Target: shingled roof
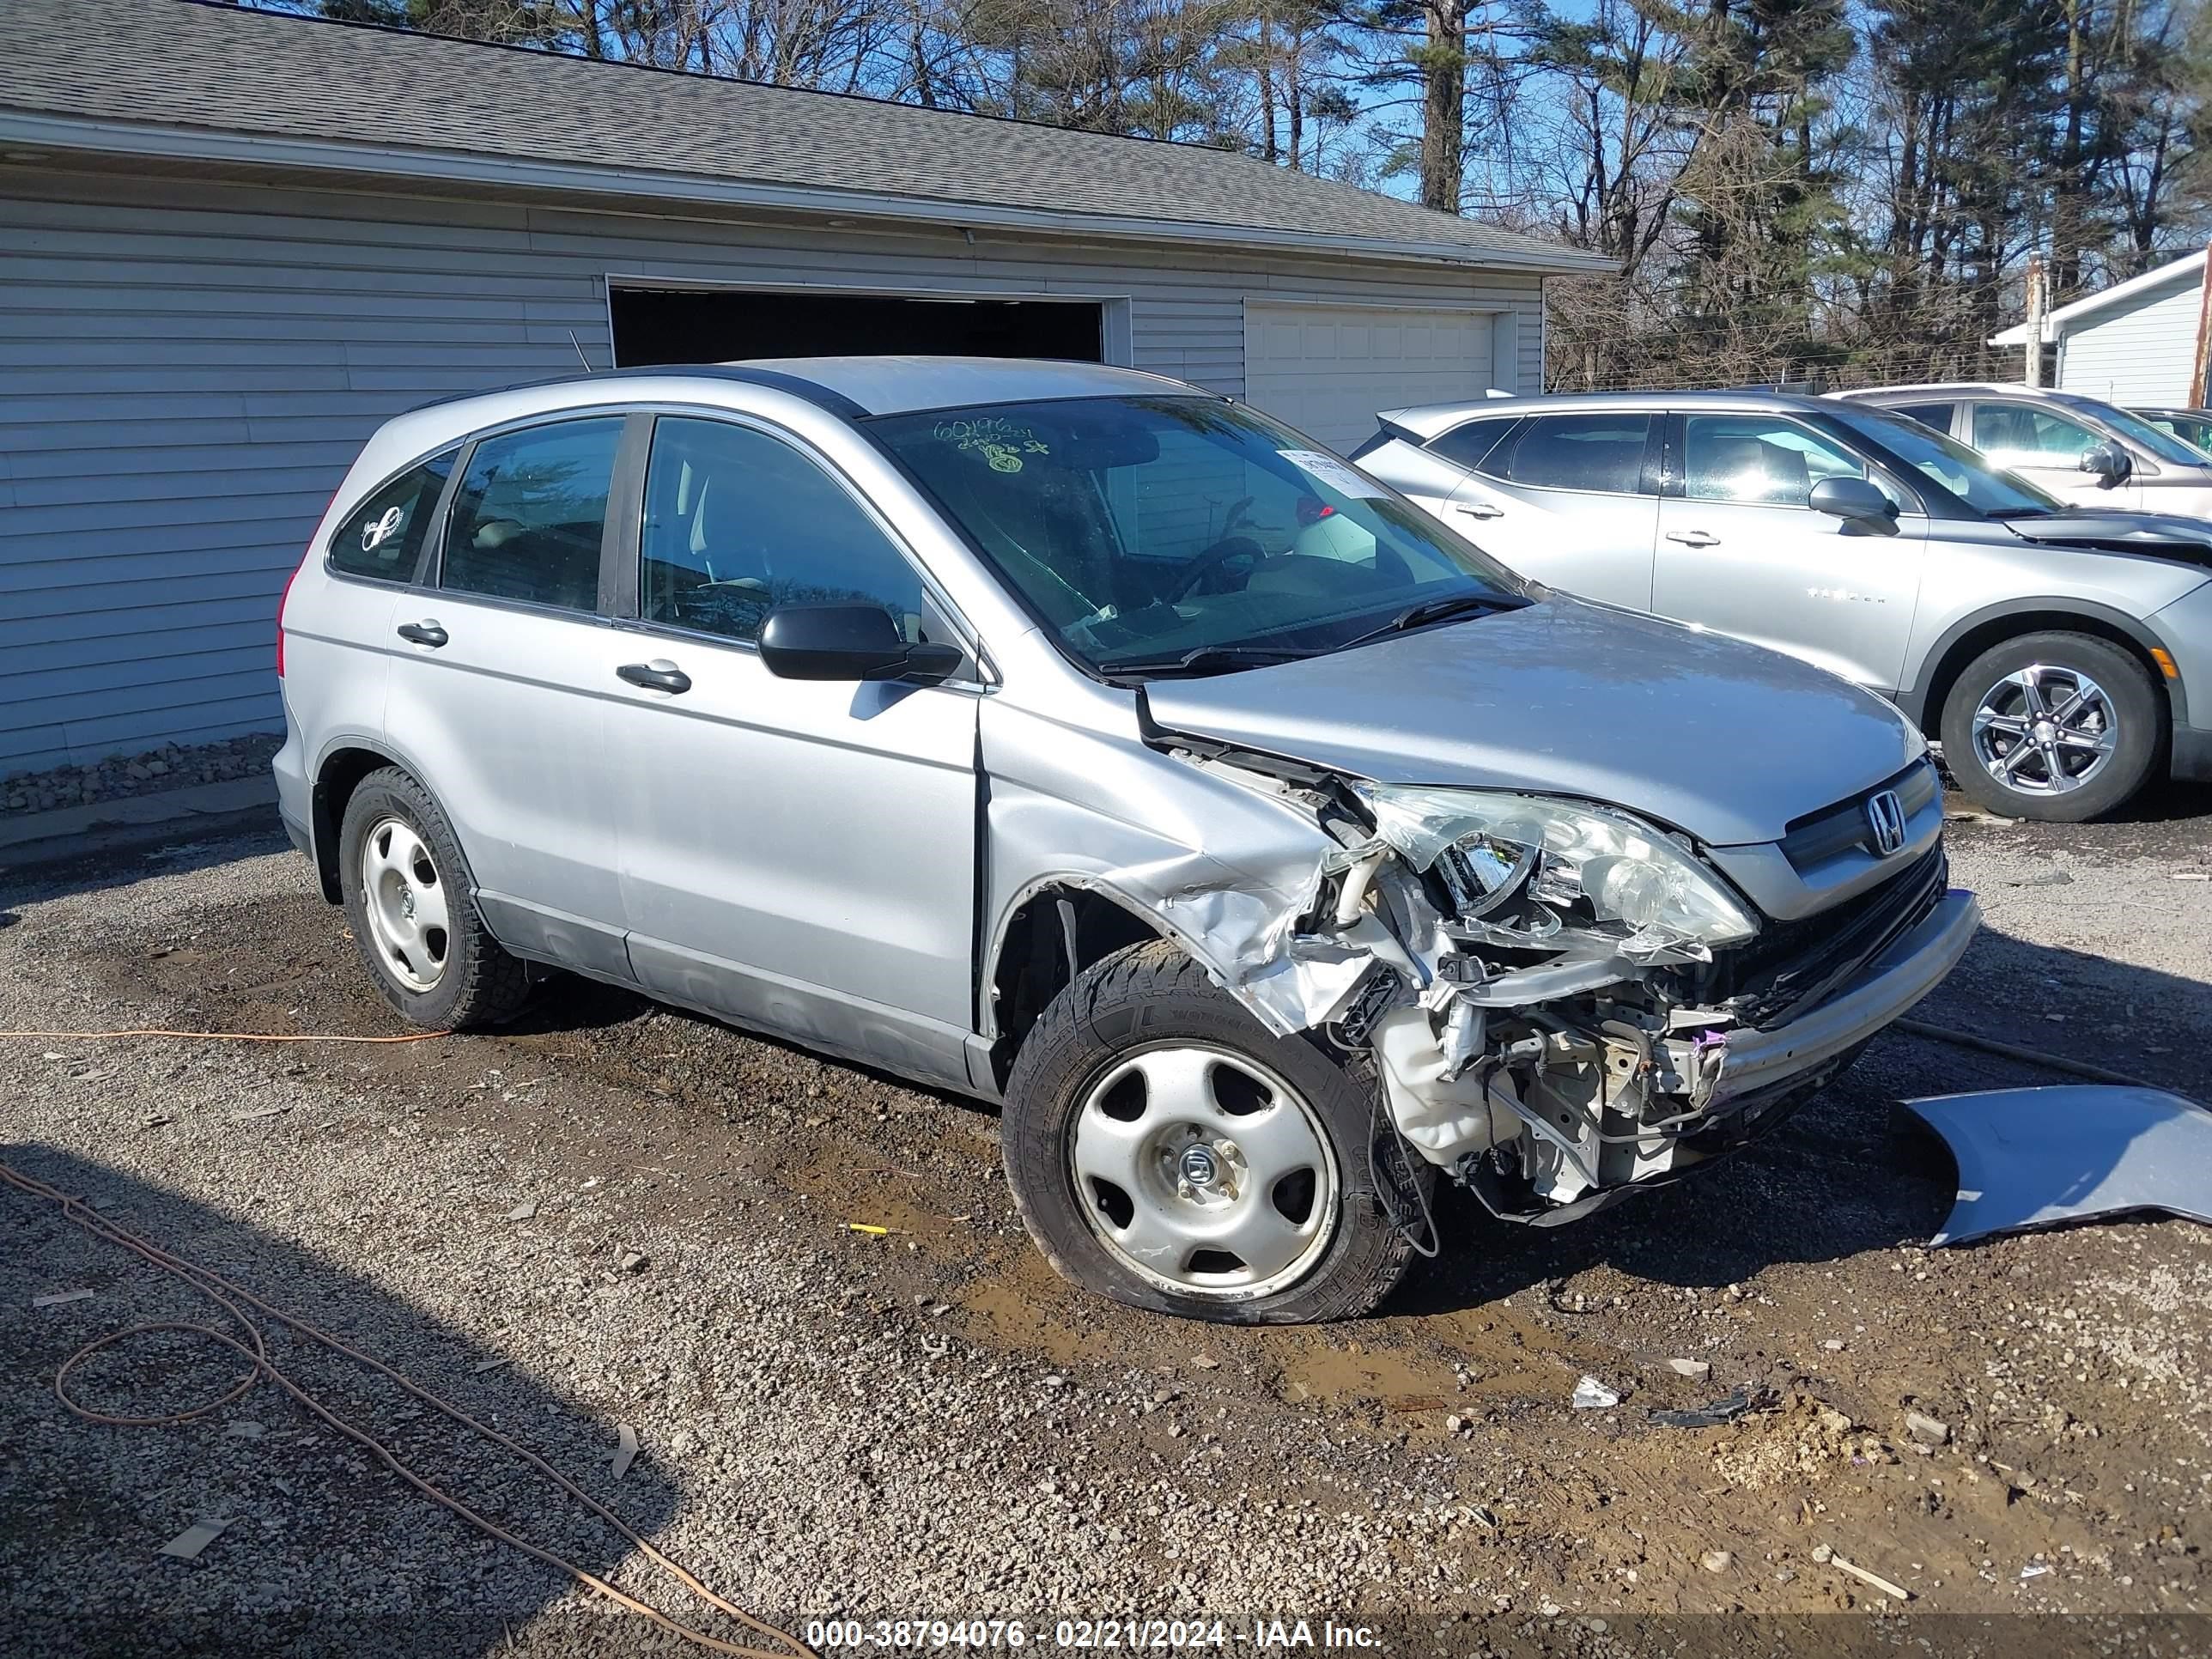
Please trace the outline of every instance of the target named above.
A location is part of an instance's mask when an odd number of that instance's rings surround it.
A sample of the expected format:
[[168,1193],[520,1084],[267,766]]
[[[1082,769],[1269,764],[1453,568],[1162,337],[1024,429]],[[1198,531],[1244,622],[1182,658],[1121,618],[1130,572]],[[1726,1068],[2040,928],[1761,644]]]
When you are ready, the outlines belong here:
[[1113,137],[874,100],[744,82],[182,0],[9,0],[0,6],[0,140],[351,169],[400,176],[430,176],[963,222],[1276,245],[1556,271],[1607,268],[1595,256],[1210,147]]

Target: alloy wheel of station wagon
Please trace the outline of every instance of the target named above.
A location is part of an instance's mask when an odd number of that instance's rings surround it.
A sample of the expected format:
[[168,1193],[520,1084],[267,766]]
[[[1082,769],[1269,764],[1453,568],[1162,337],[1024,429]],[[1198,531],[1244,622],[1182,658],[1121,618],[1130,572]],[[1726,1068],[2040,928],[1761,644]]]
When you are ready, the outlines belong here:
[[2084,634],[2045,630],[2001,642],[1965,665],[1945,698],[1941,720],[1946,759],[1961,789],[1984,806],[2008,817],[2082,822],[2113,808],[2133,795],[2154,769],[2165,738],[2163,712],[2147,670],[2117,644]]

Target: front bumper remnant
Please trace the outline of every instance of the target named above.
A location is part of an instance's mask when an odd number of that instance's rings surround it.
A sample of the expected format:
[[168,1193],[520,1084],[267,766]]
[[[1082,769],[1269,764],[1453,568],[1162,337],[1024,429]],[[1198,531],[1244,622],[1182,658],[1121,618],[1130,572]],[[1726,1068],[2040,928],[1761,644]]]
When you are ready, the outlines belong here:
[[1928,995],[1961,957],[1978,927],[1979,908],[1971,893],[1952,890],[1834,996],[1771,1030],[1737,1024],[1723,1009],[1673,1008],[1668,1034],[1653,1037],[1620,1020],[1577,1030],[1553,1018],[1540,1041],[1516,1045],[1527,1058],[1449,1074],[1415,1010],[1395,1010],[1379,1024],[1375,1045],[1394,1118],[1403,1134],[1433,1161],[1447,1165],[1500,1218],[1550,1226],[1590,1213],[1630,1192],[1662,1184],[1771,1130],[1838,1072],[1854,1051]]
[[1958,1167],[1957,1201],[1932,1244],[1955,1244],[1992,1235],[2135,1212],[2155,1211],[2212,1224],[2212,1112],[2179,1096],[2149,1088],[2090,1085],[1991,1091],[1908,1101],[1903,1105],[1946,1141]]
[[[1498,803],[1486,794],[1455,817],[1448,791],[1386,816],[1356,783],[1265,757],[1175,750],[1212,782],[1267,799],[1319,837],[1260,861],[1244,856],[1201,880],[1159,865],[1101,874],[1156,915],[1265,1025],[1282,1035],[1310,1029],[1339,1048],[1370,1053],[1393,1127],[1419,1157],[1470,1187],[1496,1214],[1547,1226],[1588,1213],[1626,1193],[1660,1184],[1768,1132],[1837,1076],[1864,1043],[1933,990],[1967,949],[1980,919],[1972,895],[1948,889],[1938,822],[1918,857],[1893,857],[1887,878],[1822,905],[1765,910],[1763,926],[1717,940],[1607,909],[1528,836],[1493,833]],[[1668,860],[1650,852],[1635,855],[1664,874]],[[1666,834],[1644,826],[1636,832],[1656,848]]]
[[1716,1105],[1789,1082],[1876,1034],[1928,995],[1964,955],[1980,923],[1979,905],[1971,893],[1955,889],[1945,896],[1926,918],[1873,963],[1867,975],[1837,996],[1774,1030],[1729,1033],[1725,1044],[1723,1067],[1711,1102]]

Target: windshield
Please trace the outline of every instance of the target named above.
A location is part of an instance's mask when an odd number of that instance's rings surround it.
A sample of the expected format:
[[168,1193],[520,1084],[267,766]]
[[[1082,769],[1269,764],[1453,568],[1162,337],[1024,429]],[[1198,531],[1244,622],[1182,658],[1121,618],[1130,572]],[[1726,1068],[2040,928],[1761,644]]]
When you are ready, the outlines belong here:
[[2126,410],[2112,404],[2087,401],[2080,405],[2087,412],[2161,461],[2194,467],[2205,465],[2206,456],[2187,443]]
[[877,418],[868,424],[987,557],[1032,614],[1077,658],[1097,672],[1205,672],[1338,650],[1397,618],[1526,602],[1527,584],[1394,492],[1249,408],[1200,394],[1023,402]]
[[1978,452],[1910,417],[1866,406],[1843,404],[1829,417],[1858,436],[1874,443],[1984,516],[1996,518],[2031,516],[2059,510],[2059,500],[2017,475],[1998,471]]

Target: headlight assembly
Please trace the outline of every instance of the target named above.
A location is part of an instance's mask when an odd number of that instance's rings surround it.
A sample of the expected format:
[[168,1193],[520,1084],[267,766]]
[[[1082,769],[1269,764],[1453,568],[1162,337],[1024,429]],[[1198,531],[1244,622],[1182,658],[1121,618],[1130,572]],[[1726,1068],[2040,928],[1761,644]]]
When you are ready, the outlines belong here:
[[1712,948],[1749,939],[1758,929],[1754,918],[1679,845],[1650,824],[1613,809],[1497,792],[1363,785],[1358,790],[1375,816],[1377,832],[1416,872],[1436,872],[1453,902],[1459,926],[1447,916],[1445,927],[1495,944],[1560,950],[1599,948],[1646,962],[1709,959]]

